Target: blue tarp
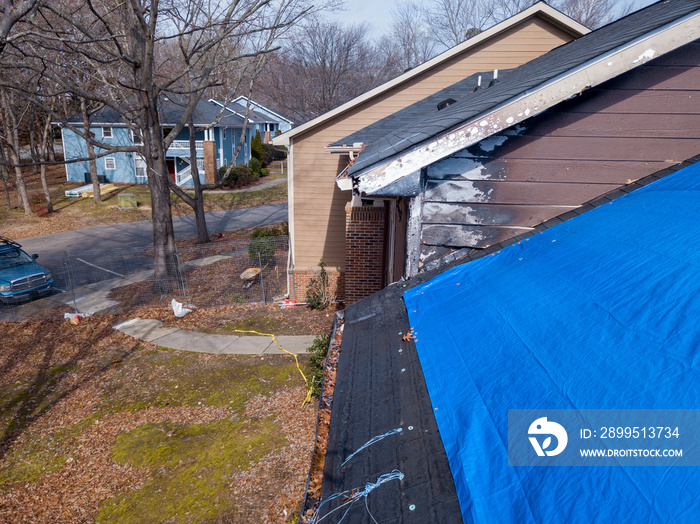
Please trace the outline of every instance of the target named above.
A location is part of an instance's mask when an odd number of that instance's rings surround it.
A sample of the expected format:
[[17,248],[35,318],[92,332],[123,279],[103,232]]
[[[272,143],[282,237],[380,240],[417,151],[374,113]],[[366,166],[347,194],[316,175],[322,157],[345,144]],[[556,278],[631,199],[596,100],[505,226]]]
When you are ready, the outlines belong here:
[[453,474],[465,522],[700,522],[700,469],[693,467],[516,467],[507,465],[508,410],[533,408],[584,409],[700,409],[700,164],[696,164],[492,255],[457,267],[403,294],[438,425]]

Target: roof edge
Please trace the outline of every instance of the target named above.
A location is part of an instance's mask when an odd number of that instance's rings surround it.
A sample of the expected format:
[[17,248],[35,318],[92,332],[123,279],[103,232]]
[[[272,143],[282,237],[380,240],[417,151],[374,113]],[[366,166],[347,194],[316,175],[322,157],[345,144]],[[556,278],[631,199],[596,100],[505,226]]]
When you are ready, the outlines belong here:
[[347,102],[273,139],[272,144],[290,146],[290,139],[375,97],[441,64],[454,56],[466,51],[530,18],[540,16],[563,30],[577,37],[589,33],[589,29],[542,1],[499,23],[471,38],[447,50],[422,64]]

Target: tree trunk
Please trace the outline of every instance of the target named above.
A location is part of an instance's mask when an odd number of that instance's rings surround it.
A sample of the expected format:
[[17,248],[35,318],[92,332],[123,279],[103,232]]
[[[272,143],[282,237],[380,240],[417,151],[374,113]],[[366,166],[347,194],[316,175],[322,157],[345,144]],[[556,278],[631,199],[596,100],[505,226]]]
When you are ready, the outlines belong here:
[[148,180],[151,197],[154,247],[155,284],[157,289],[162,292],[174,291],[181,285],[177,263],[177,258],[171,207],[169,182],[170,178],[166,162],[165,149],[160,124],[154,99],[144,93],[144,116],[146,120],[141,127],[149,173]]
[[[32,171],[34,175],[38,174],[38,158],[36,136],[36,120],[33,114],[30,120],[29,130],[28,128],[30,144],[30,154],[32,161]],[[31,112],[35,113],[35,109]]]
[[2,142],[0,142],[0,178],[2,178],[4,191],[5,193],[7,205],[7,209],[11,211],[12,206],[9,189],[8,187],[9,177],[6,164],[6,158]]
[[209,242],[209,236],[206,221],[201,183],[198,169],[196,151],[196,131],[193,124],[193,119],[191,116],[188,121],[190,148],[190,153],[191,171],[194,189],[194,207],[197,231],[198,243],[205,243]]
[[16,187],[18,195],[18,200],[24,209],[27,216],[32,214],[31,208],[20,164],[20,146],[17,120],[14,106],[12,102],[9,98],[7,92],[2,93],[3,124],[5,132],[5,138],[7,142],[10,161],[15,170],[16,183]]
[[52,146],[51,121],[50,115],[44,115],[44,119],[45,119],[41,142],[39,146],[40,172],[41,181],[47,207],[47,212],[52,213],[53,211],[52,200],[47,179],[47,168],[46,163],[49,152]]
[[[101,197],[95,157],[94,146],[90,141],[86,139],[87,151],[89,162],[90,176],[93,187],[94,203],[97,204],[101,203]],[[86,135],[92,137],[90,130],[89,114],[88,113],[86,101],[83,99],[81,102],[81,110],[83,122],[83,128]]]
[[31,215],[32,213],[31,207],[21,168],[19,155],[20,147],[19,136],[17,126],[14,126],[10,135],[13,143],[9,149],[10,158],[15,170],[16,186],[18,194],[18,199],[25,211],[25,215]]

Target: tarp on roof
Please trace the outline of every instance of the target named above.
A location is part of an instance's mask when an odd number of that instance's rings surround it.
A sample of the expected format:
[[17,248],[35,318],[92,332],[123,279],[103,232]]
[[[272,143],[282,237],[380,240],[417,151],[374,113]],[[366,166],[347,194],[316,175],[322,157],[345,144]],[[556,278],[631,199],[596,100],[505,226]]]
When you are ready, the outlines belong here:
[[586,409],[686,409],[700,406],[700,166],[696,164],[485,258],[458,267],[404,293],[404,297],[428,389],[457,490],[465,522],[696,522],[700,513],[700,469],[693,467],[516,467],[507,465],[508,410],[533,408]]

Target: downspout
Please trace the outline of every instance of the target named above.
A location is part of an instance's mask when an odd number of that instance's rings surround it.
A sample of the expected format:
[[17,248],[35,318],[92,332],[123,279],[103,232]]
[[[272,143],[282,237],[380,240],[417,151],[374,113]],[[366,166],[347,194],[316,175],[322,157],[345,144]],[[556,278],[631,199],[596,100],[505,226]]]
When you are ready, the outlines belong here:
[[293,141],[291,138],[288,146],[287,165],[288,197],[288,219],[289,239],[287,269],[287,298],[292,298],[291,291],[294,286],[294,252],[294,234],[295,234],[293,206],[294,206],[293,162]]

